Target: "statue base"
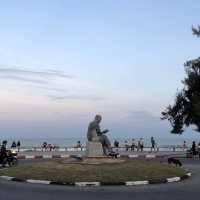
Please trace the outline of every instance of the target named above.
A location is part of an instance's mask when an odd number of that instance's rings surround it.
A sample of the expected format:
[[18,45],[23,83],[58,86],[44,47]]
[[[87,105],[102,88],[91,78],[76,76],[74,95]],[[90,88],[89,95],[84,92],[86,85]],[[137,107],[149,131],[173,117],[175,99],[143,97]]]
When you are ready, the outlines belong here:
[[94,141],[93,142],[89,141],[86,143],[86,152],[85,156],[88,157],[100,157],[104,156],[102,145],[100,142]]

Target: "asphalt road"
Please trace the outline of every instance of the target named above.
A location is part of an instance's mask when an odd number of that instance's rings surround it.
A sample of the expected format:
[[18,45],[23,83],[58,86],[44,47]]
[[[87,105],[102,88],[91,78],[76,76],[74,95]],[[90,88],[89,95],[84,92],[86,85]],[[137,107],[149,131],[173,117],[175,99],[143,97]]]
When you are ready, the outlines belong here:
[[200,195],[200,160],[188,160],[183,162],[185,167],[191,171],[193,175],[190,179],[177,183],[164,184],[133,187],[119,187],[115,186],[115,187],[82,188],[61,186],[42,185],[38,185],[23,183],[19,183],[0,180],[0,200],[69,200],[107,200],[120,200],[118,199],[127,200],[182,200],[199,199]]

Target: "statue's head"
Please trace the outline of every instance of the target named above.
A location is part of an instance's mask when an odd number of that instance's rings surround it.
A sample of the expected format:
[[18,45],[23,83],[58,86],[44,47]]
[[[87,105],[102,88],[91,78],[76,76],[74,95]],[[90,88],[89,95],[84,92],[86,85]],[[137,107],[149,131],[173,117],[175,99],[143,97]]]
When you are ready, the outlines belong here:
[[95,121],[98,123],[100,123],[102,119],[102,116],[100,115],[96,115],[95,117]]

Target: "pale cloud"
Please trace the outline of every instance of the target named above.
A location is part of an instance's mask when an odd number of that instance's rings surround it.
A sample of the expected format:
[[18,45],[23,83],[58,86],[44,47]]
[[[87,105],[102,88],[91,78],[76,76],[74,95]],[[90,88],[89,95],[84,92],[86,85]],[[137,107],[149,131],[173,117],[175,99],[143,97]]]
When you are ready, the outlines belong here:
[[56,70],[47,70],[43,71],[31,70],[24,69],[21,67],[3,67],[1,66],[0,70],[0,74],[3,75],[7,75],[24,76],[40,77],[45,78],[73,78],[73,76],[67,74],[62,71]]
[[17,81],[28,82],[38,84],[48,84],[48,81],[47,80],[43,80],[31,78],[22,77],[14,75],[2,75],[0,72],[0,79],[6,79],[10,80],[8,79]]
[[56,101],[62,101],[71,99],[72,100],[83,100],[96,101],[100,101],[105,99],[102,97],[101,97],[90,95],[85,96],[87,95],[75,95],[71,94],[73,95],[58,96],[49,96],[50,99]]
[[128,112],[127,117],[128,118],[131,120],[138,121],[144,121],[155,122],[160,121],[160,120],[159,116],[156,116],[149,112],[145,110],[132,110]]
[[50,84],[50,81],[58,79],[71,79],[74,77],[61,71],[51,70],[40,71],[34,70],[30,70],[24,69],[20,67],[0,67],[0,79],[11,80],[19,82],[30,83],[37,85],[39,84],[44,85]]
[[81,100],[98,101],[103,100],[100,90],[95,84],[68,74],[63,71],[55,70],[42,70],[38,71],[38,70],[9,67],[0,67],[0,79],[4,79],[4,85],[0,86],[5,90],[14,91],[19,94],[19,98],[23,95],[40,97],[44,97],[47,99],[58,103],[62,101],[71,100]]

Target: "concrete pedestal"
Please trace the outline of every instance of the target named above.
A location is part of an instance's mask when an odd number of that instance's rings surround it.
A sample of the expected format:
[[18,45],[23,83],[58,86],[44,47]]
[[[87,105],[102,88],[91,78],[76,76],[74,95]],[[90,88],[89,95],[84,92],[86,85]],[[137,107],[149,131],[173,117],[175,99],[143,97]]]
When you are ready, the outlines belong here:
[[87,142],[86,145],[86,156],[89,157],[100,157],[104,155],[103,152],[102,144],[99,142]]

